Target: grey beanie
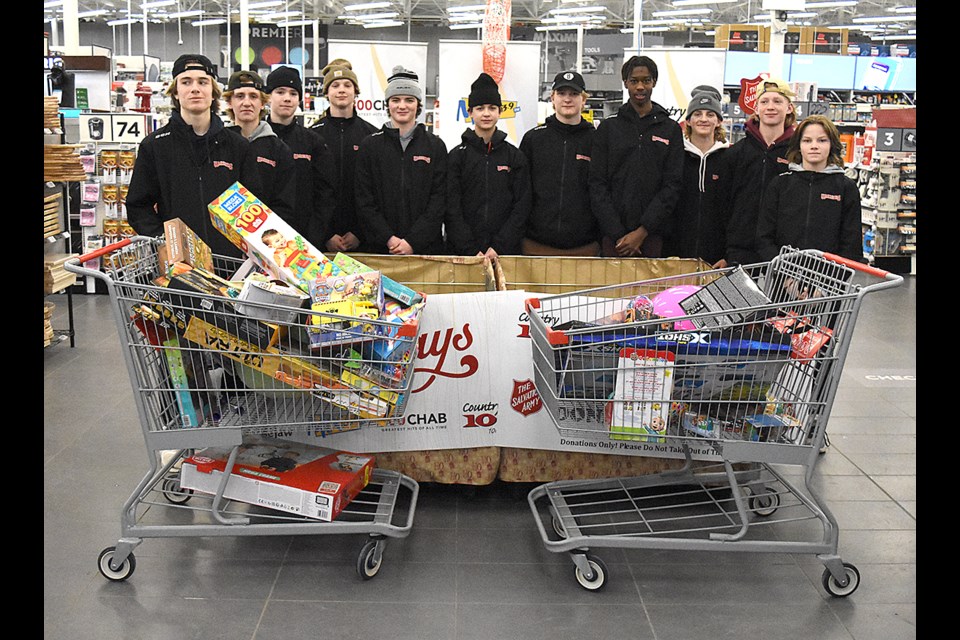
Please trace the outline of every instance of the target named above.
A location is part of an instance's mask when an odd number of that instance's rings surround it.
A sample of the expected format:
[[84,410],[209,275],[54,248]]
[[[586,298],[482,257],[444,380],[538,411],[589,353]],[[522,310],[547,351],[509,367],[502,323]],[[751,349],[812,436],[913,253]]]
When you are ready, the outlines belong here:
[[419,102],[423,103],[423,93],[418,83],[418,77],[416,73],[403,67],[402,65],[397,65],[393,69],[385,91],[385,99],[389,100],[392,96],[401,95],[406,95],[415,97]]
[[718,118],[722,120],[723,118],[722,110],[718,92],[710,87],[704,87],[705,90],[699,92],[695,89],[689,102],[687,107],[686,120],[690,120],[694,112],[698,110],[710,110],[717,114]]

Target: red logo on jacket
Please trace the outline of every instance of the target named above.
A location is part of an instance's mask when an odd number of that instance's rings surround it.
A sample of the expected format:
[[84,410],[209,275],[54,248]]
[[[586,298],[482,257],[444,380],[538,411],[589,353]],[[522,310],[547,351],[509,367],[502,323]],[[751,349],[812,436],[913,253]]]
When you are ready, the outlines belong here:
[[309,161],[312,160],[312,154],[295,153],[294,152],[293,157],[295,160],[300,159],[304,159]]
[[417,155],[419,156],[413,156],[412,160],[415,162],[420,161],[426,162],[427,164],[431,163],[431,158],[427,156],[423,156]]
[[229,170],[233,171],[233,164],[229,162],[220,160],[217,160],[212,163],[214,168],[223,167],[227,168]]
[[498,172],[503,171],[510,172],[511,170],[510,166],[506,165],[499,165],[498,164],[497,169]]
[[669,145],[670,141],[667,139],[654,135],[650,137],[652,141],[660,142],[664,144]]
[[578,154],[577,153],[575,159],[578,160],[591,161],[591,157],[586,155]]
[[841,195],[837,194],[828,194],[824,193],[822,194],[821,195],[821,199],[824,200],[830,200],[841,201]]
[[258,156],[255,160],[259,163],[264,163],[274,167],[276,166],[276,161],[275,161],[271,159],[260,156]]

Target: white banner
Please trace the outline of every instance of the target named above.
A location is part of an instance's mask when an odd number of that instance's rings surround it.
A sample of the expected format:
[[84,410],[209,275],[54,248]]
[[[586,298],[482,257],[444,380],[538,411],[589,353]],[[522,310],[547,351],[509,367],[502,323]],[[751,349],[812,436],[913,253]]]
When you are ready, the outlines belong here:
[[[482,47],[481,41],[439,40],[439,54],[438,107],[434,115],[434,132],[442,138],[449,150],[459,145],[464,129],[473,127],[466,109],[466,100],[470,91],[470,86],[483,70]],[[498,127],[507,134],[507,140],[518,146],[524,133],[537,125],[537,107],[539,95],[540,42],[507,42],[505,73],[499,86],[503,105]]]
[[[413,42],[392,42],[340,40],[332,39],[328,41],[328,60],[343,58],[350,62],[360,84],[360,93],[356,102],[356,111],[358,115],[379,128],[389,119],[384,97],[387,81],[394,66],[401,65],[417,73],[420,85],[426,95],[427,53],[427,43]],[[424,103],[424,110],[433,106]],[[421,114],[419,121],[424,120]]]
[[[643,49],[642,54],[647,56],[658,65],[658,79],[652,93],[652,100],[667,109],[675,120],[680,121],[684,120],[692,89],[700,85],[709,85],[723,93],[724,70],[726,55],[726,49],[682,48]],[[624,49],[624,62],[637,53],[637,49]],[[628,98],[627,91],[624,87],[623,96],[625,102]]]
[[[357,430],[324,436],[294,434],[291,439],[355,452],[408,451],[493,446],[670,457],[683,457],[680,448],[674,445],[609,439],[601,436],[562,435],[541,400],[535,388],[532,348],[524,301],[537,295],[521,291],[432,294],[423,314],[411,391],[402,425],[388,427],[366,426]],[[694,458],[708,458],[714,454],[706,445],[694,448]],[[590,418],[572,413],[564,418],[566,426],[575,428],[578,420]],[[566,320],[559,317],[550,319],[553,325]]]

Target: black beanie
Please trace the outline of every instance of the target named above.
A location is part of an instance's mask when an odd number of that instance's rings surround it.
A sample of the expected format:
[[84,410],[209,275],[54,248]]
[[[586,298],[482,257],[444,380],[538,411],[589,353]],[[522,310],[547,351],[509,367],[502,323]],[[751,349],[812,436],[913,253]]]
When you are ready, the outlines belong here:
[[501,97],[496,83],[491,76],[486,73],[481,73],[476,80],[472,83],[470,93],[468,97],[468,109],[478,106],[488,104],[502,107]]
[[265,92],[269,94],[275,89],[279,87],[288,87],[297,91],[301,99],[303,95],[302,82],[299,72],[294,68],[287,66],[281,66],[270,73],[267,78]]

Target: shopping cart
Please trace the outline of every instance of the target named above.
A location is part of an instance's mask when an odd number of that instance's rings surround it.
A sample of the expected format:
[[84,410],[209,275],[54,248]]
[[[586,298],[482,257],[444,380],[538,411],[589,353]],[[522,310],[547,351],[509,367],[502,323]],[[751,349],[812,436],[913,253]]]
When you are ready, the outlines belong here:
[[[214,272],[200,283],[221,284],[229,290],[196,291],[169,278],[165,285],[160,253],[164,239],[137,236],[68,261],[66,270],[104,281],[109,295],[149,459],[149,469],[123,505],[119,543],[103,550],[98,559],[99,572],[110,581],[126,580],[135,570],[134,550],[144,538],[202,536],[299,535],[361,533],[369,536],[358,557],[357,571],[364,580],[379,572],[386,539],[407,537],[413,524],[419,487],[415,480],[396,472],[374,468],[368,483],[331,522],[223,497],[245,435],[283,439],[299,433],[325,437],[341,431],[397,424],[402,418],[414,367],[407,365],[418,335],[418,317],[397,324],[378,319],[363,320],[245,299],[242,312],[227,279],[241,267],[243,261],[214,255]],[[198,493],[181,485],[181,469],[195,450],[226,447],[230,454],[215,493]],[[103,256],[104,271],[83,268],[84,261]],[[383,360],[387,351],[399,359]],[[171,510],[190,510],[185,517]]]
[[[848,596],[857,589],[861,577],[856,567],[838,557],[838,524],[811,483],[862,299],[868,293],[900,285],[901,277],[830,254],[786,247],[770,262],[612,286],[527,300],[536,386],[549,414],[564,437],[613,453],[631,450],[654,456],[684,458],[682,468],[642,477],[544,483],[527,496],[547,550],[571,553],[578,582],[584,589],[599,590],[609,574],[601,558],[589,553],[591,547],[813,553],[825,564],[821,583],[832,596]],[[805,466],[802,484],[786,478],[784,465]],[[798,523],[819,520],[823,535],[802,535],[811,528]],[[857,284],[855,275],[865,276],[870,284]]]

